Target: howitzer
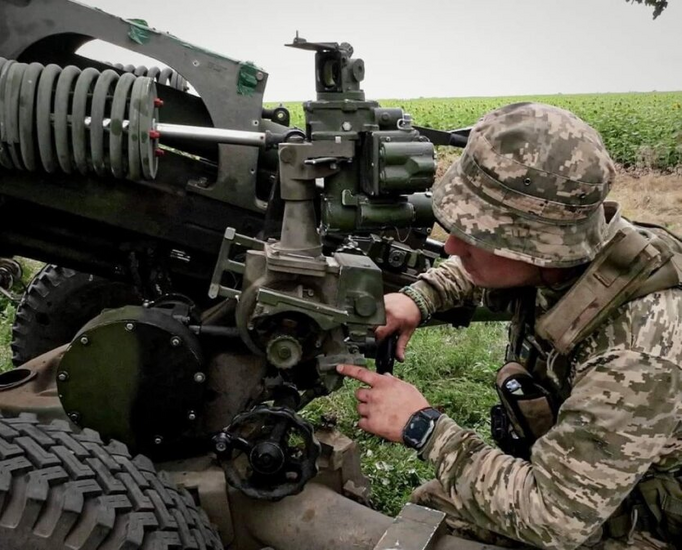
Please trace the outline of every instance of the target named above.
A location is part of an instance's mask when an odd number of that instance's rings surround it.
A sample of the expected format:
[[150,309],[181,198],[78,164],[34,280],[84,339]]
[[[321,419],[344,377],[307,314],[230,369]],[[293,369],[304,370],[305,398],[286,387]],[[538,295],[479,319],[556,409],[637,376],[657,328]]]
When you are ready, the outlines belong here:
[[[334,367],[340,363],[361,363],[378,353],[372,330],[384,322],[383,292],[411,281],[438,257],[438,246],[427,241],[432,218],[428,192],[435,173],[434,144],[417,130],[407,114],[366,99],[360,87],[366,69],[348,44],[308,42],[298,37],[289,46],[315,52],[316,100],[305,103],[305,129],[290,128],[286,108],[267,109],[261,103],[268,75],[259,68],[198,49],[136,21],[123,20],[66,0],[0,2],[0,254],[23,255],[95,275],[61,295],[65,306],[49,315],[30,289],[19,309],[15,332],[26,340],[39,336],[24,329],[82,314],[66,345],[0,376],[0,410],[16,417],[0,420],[0,531],[9,548],[104,545],[261,548],[346,547],[436,546],[446,548],[468,544],[442,535],[443,515],[410,505],[396,524],[348,498],[367,503],[367,485],[359,470],[354,444],[333,430],[316,430],[297,413],[311,400],[339,388],[341,380]],[[96,38],[151,56],[173,69],[109,65],[79,56],[78,47]],[[176,489],[144,458],[131,459],[125,447],[150,456],[191,492]],[[47,303],[61,294],[49,272],[34,284]],[[16,263],[6,260],[0,266],[5,288],[21,276]],[[282,531],[303,506],[306,510],[294,532]],[[391,237],[401,230],[410,234],[404,243]]]

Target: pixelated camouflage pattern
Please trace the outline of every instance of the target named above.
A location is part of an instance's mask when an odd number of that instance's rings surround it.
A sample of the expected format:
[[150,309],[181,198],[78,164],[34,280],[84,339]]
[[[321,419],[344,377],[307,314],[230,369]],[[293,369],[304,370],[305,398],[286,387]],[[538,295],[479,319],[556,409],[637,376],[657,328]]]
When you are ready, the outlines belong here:
[[[488,445],[473,432],[462,428],[446,416],[442,417],[422,455],[436,466],[437,476],[447,496],[445,501],[422,490],[418,498],[449,503],[445,510],[460,527],[468,523],[474,533],[482,529],[540,548],[572,549],[582,545],[601,549],[672,548],[646,532],[634,531],[630,543],[604,536],[601,528],[645,474],[682,470],[682,288],[654,292],[620,306],[609,320],[576,347],[567,362],[549,360],[543,384],[559,393],[561,382],[569,385],[569,392],[560,409],[557,424],[533,446],[530,462],[509,456]],[[481,293],[468,279],[455,257],[427,273],[414,285],[437,311],[477,300]],[[563,293],[555,290],[539,289],[536,303],[538,316],[555,305]]]
[[[447,514],[445,521],[451,533],[461,538],[478,541],[504,548],[523,548],[528,546],[518,541],[478,526],[469,521],[459,518],[459,513],[449,495],[445,492],[441,483],[437,480],[432,480],[417,488],[410,497],[410,502],[442,511]],[[613,539],[602,540],[598,533],[578,548],[586,550],[669,550],[670,546],[644,531],[634,531],[628,541]]]
[[540,266],[569,267],[590,261],[596,254],[607,236],[602,205],[615,175],[615,169],[598,133],[583,121],[568,111],[539,103],[515,103],[488,113],[473,128],[462,156],[433,187],[433,207],[436,218],[448,231],[469,243],[505,257],[524,261]]
[[439,266],[419,275],[419,280],[410,285],[421,293],[428,308],[429,314],[450,309],[456,306],[462,306],[479,305],[482,300],[483,291],[471,282],[461,263],[460,259],[456,256],[452,256],[439,264]]

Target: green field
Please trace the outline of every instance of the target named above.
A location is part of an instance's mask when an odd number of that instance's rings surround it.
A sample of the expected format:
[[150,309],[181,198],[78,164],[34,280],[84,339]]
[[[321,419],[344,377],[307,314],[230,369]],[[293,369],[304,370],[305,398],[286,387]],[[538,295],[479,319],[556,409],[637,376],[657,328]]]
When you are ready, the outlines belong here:
[[[402,100],[381,100],[380,105],[387,107],[400,107],[412,115],[415,124],[446,130],[472,125],[486,112],[510,103],[522,101],[533,101],[546,103],[570,110],[585,120],[600,132],[610,153],[616,162],[626,165],[643,165],[650,168],[669,169],[682,164],[682,92],[653,92],[647,93],[563,95],[483,98],[441,98]],[[293,124],[303,128],[304,122],[301,104],[286,103],[292,114]]]

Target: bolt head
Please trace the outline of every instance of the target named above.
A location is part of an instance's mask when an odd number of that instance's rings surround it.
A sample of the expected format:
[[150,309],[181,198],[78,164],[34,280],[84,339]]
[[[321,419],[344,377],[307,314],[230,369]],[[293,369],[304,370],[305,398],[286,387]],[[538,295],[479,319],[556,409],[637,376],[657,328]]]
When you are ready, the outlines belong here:
[[71,412],[67,415],[72,422],[74,423],[78,423],[80,419],[80,413],[79,413],[75,411],[73,412]]
[[157,445],[159,445],[163,443],[163,438],[160,436],[156,436],[154,439],[154,443]]
[[227,445],[223,442],[218,442],[217,444],[216,442],[215,449],[219,452],[225,452],[227,449]]
[[134,323],[129,323],[131,322],[127,323],[126,322],[125,329],[127,331],[133,331],[135,327]]
[[347,132],[351,130],[352,128],[352,126],[350,122],[343,122],[342,125],[342,130]]
[[181,345],[182,341],[179,337],[175,336],[173,336],[170,341],[172,346],[175,347],[177,347]]
[[206,378],[204,373],[200,372],[196,372],[198,373],[195,373],[193,378],[196,383],[202,383],[204,382]]
[[279,150],[279,157],[282,162],[288,164],[292,164],[295,159],[295,153],[290,147],[286,147]]
[[62,382],[64,382],[68,380],[69,378],[68,372],[62,371],[58,373],[57,379]]
[[85,346],[89,344],[89,339],[87,335],[83,335],[80,339],[80,343]]
[[188,414],[188,418],[191,422],[192,421],[196,420],[197,417],[195,412],[193,411],[189,411]]
[[264,78],[264,73],[260,71],[258,71],[255,76],[256,76],[257,81],[262,81]]

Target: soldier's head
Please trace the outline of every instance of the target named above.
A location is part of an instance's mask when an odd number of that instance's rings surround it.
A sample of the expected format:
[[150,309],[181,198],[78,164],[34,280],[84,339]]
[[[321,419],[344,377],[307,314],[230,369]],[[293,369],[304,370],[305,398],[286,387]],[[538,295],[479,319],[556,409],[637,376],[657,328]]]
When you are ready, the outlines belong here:
[[539,103],[516,103],[492,111],[479,120],[472,130],[462,156],[433,187],[433,207],[436,218],[451,235],[445,250],[460,257],[475,283],[485,286],[517,286],[530,283],[524,275],[559,272],[586,263],[592,260],[607,239],[603,203],[615,175],[615,168],[598,133],[585,122],[568,111]]

